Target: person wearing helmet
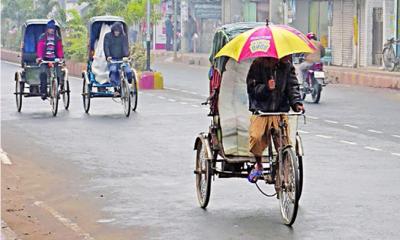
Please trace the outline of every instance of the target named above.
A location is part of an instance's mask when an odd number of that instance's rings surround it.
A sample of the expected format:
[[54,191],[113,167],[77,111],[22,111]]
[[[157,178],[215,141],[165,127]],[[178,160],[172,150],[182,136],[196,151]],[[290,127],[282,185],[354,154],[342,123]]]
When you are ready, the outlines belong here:
[[[104,53],[107,61],[109,62],[112,60],[120,61],[124,58],[129,56],[129,47],[128,38],[125,33],[122,24],[119,22],[115,22],[111,28],[111,32],[107,33],[104,38]],[[111,82],[115,89],[115,95],[118,96],[120,89],[119,90],[120,82],[119,69],[121,64],[115,63],[109,63],[108,65],[109,71],[109,75]],[[133,73],[128,64],[124,69],[129,83],[131,83],[133,78]]]
[[325,55],[325,50],[321,43],[317,40],[316,34],[312,32],[311,32],[306,35],[309,40],[313,43],[316,48],[316,51],[312,53],[305,54],[304,59],[305,61],[300,64],[298,68],[301,74],[299,74],[299,80],[301,84],[304,82],[304,77],[306,74],[308,70],[314,63],[319,62],[320,62],[321,58]]
[[[36,53],[37,57],[36,61],[39,63],[43,60],[49,61],[53,61],[57,58],[61,59],[64,58],[63,47],[61,38],[57,35],[56,28],[56,24],[54,20],[49,20],[46,26],[46,31],[39,38],[36,49]],[[41,97],[43,100],[47,99],[47,86],[48,64],[40,64],[40,87]],[[57,77],[59,78],[61,75],[61,70],[59,65],[56,66]]]

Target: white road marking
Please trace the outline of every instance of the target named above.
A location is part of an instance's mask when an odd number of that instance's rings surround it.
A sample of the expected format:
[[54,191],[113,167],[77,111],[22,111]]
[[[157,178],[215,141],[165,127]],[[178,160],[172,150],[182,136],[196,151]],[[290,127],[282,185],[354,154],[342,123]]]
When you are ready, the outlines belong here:
[[7,154],[4,150],[3,152],[3,149],[0,148],[0,158],[2,163],[6,165],[11,165],[12,163]]
[[340,140],[341,143],[352,145],[357,145],[357,143],[349,141],[344,140]]
[[147,95],[151,96],[155,96],[154,95],[153,93],[147,93]]
[[204,110],[209,110],[209,108],[203,107]]
[[183,89],[179,91],[186,93],[189,93],[189,91]]
[[298,130],[299,133],[308,134],[309,132],[302,130]]
[[324,120],[325,122],[334,124],[338,124],[338,122],[336,121],[328,120]]
[[167,99],[163,96],[158,96],[159,99]]
[[179,89],[173,88],[166,88],[164,89],[176,91]]
[[366,146],[364,148],[369,150],[376,151],[381,151],[383,150],[378,148]]
[[200,96],[208,98],[210,96],[208,95],[202,95]]
[[186,102],[180,102],[180,104],[185,105],[189,103]]
[[76,223],[69,219],[65,217],[60,213],[54,209],[43,202],[41,201],[35,201],[34,204],[35,205],[39,207],[40,207],[48,212],[65,226],[67,227],[76,233],[85,240],[96,240],[89,234],[84,232]]
[[346,127],[357,129],[360,128],[358,126],[347,124],[343,125]]
[[384,133],[381,131],[370,129],[369,128],[368,132],[380,134]]
[[191,105],[191,106],[196,107],[201,107],[198,105],[193,105],[195,104]]
[[333,137],[332,136],[320,135],[315,135],[318,137],[326,139],[332,139]]
[[114,218],[110,218],[112,219],[100,219],[95,222],[99,223],[110,223],[115,221],[117,219]]
[[320,118],[313,116],[307,116],[307,118],[316,120]]
[[400,138],[400,135],[391,135],[396,138]]
[[196,92],[189,92],[194,95],[200,95]]
[[400,153],[391,153],[392,155],[400,157]]
[[176,102],[176,100],[174,99],[168,99],[168,101],[172,102]]

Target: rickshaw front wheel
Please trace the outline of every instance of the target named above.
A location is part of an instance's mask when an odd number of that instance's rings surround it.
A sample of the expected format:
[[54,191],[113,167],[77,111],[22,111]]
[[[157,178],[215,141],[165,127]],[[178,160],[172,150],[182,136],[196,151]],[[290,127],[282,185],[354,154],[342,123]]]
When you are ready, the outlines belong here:
[[282,219],[284,224],[290,226],[295,222],[297,214],[298,208],[299,192],[300,188],[298,164],[296,157],[295,151],[290,147],[288,147],[283,150],[282,155],[282,161],[280,161],[279,168],[282,168],[283,171],[279,170],[281,186],[279,192],[278,191]]
[[50,87],[50,102],[52,109],[52,113],[54,117],[57,115],[58,109],[59,95],[57,79],[55,78],[53,78]]
[[131,95],[129,85],[126,79],[121,79],[121,98],[124,110],[125,116],[128,117],[130,116],[131,106]]
[[209,202],[211,190],[211,181],[212,173],[211,164],[209,160],[206,147],[202,141],[197,142],[196,155],[196,162],[195,166],[196,182],[196,188],[198,201],[201,208],[205,209]]

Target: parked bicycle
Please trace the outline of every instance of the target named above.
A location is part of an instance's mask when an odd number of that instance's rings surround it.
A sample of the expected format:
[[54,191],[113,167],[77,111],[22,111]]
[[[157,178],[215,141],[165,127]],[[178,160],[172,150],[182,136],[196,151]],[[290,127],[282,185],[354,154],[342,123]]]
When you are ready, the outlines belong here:
[[400,39],[396,40],[394,38],[390,38],[384,45],[384,47],[382,52],[383,56],[383,61],[385,69],[392,72],[393,71],[394,71],[400,67],[400,55],[398,56],[397,57],[395,51],[394,46],[396,45],[400,45]]

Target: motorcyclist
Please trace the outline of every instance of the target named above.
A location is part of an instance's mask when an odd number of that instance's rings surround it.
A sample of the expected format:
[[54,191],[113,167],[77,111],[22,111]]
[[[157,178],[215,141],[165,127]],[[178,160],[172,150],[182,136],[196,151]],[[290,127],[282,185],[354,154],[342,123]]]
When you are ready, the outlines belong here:
[[[251,65],[247,78],[247,89],[249,100],[249,109],[253,114],[251,118],[251,122],[249,131],[250,139],[250,151],[255,157],[256,163],[253,170],[249,173],[248,180],[254,184],[263,173],[262,158],[263,153],[271,140],[271,129],[279,129],[280,116],[260,116],[259,112],[267,112],[271,113],[278,112],[288,112],[291,108],[297,112],[304,111],[304,109],[300,95],[299,83],[296,76],[294,67],[289,58],[284,58],[280,60],[272,58],[257,58]],[[279,149],[280,142],[274,136],[274,146]],[[286,122],[288,121],[287,117],[283,117]],[[290,141],[288,138],[283,141]]]
[[[46,26],[46,31],[39,38],[36,49],[36,53],[37,57],[36,61],[39,63],[43,60],[48,61],[55,61],[56,58],[60,58],[61,62],[64,57],[62,41],[58,35],[56,31],[56,24],[54,20],[49,20]],[[40,87],[41,97],[44,101],[47,97],[47,84],[48,68],[49,68],[47,64],[40,64]],[[59,65],[55,65],[56,69],[57,77],[60,78],[61,74],[61,70]]]
[[[115,22],[111,28],[111,32],[107,33],[104,38],[104,51],[106,59],[109,63],[111,60],[117,60],[119,61],[129,56],[129,48],[128,39],[125,33],[122,24],[119,22]],[[118,97],[120,89],[119,90],[120,82],[119,69],[122,64],[116,63],[110,63],[108,65],[109,71],[109,75],[111,80],[111,84],[115,87],[115,95]],[[128,64],[124,69],[129,83],[132,83],[133,73]]]
[[312,53],[308,53],[304,55],[304,61],[300,64],[298,68],[301,74],[298,75],[300,84],[304,83],[304,80],[308,70],[317,62],[320,62],[321,58],[325,55],[325,49],[322,45],[317,39],[316,34],[312,32],[311,32],[306,35],[309,40],[313,43],[317,50]]

